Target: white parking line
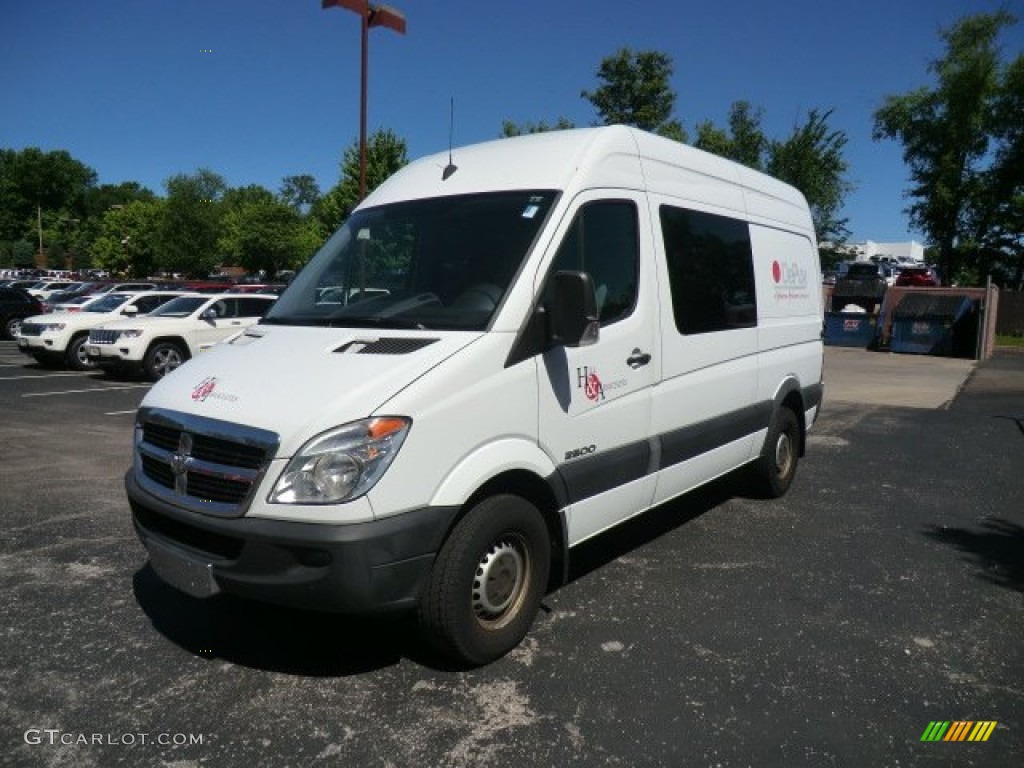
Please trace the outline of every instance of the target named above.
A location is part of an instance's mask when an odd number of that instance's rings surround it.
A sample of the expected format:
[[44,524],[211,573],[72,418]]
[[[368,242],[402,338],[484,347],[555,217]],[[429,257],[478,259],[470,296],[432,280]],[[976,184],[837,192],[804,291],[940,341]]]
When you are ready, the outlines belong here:
[[135,414],[137,411],[137,409],[130,410],[109,412],[104,413],[104,415],[109,416],[124,415],[131,414]]
[[89,376],[91,372],[85,372],[79,373],[69,372],[67,373],[59,373],[32,375],[9,377],[0,377],[0,381],[12,381],[32,379],[44,379],[66,377],[82,377]]
[[54,396],[61,395],[81,393],[89,393],[140,388],[148,388],[150,384],[137,384],[132,385],[97,387],[86,389],[58,391],[57,392],[33,393],[22,394],[21,397],[25,398]]

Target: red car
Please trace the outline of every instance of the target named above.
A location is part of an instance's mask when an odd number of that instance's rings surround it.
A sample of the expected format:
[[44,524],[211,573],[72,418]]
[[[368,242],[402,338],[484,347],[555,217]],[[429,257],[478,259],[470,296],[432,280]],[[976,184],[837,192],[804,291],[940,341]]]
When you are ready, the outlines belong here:
[[901,270],[895,281],[895,286],[930,287],[936,287],[940,285],[937,274],[931,267],[923,266],[918,267],[906,267]]

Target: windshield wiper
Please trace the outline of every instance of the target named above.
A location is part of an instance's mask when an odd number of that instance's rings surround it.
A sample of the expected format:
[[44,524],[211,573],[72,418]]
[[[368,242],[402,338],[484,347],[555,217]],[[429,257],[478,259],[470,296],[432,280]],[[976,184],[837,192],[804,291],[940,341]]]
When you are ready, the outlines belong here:
[[388,317],[378,316],[343,316],[328,319],[327,323],[328,327],[352,327],[385,328],[427,330],[427,327],[420,322],[399,317],[392,316]]
[[427,330],[427,326],[419,322],[397,317],[363,316],[305,316],[286,316],[284,317],[266,317],[261,320],[261,324],[274,325],[305,326],[313,326],[337,328],[351,327],[358,328],[383,328]]

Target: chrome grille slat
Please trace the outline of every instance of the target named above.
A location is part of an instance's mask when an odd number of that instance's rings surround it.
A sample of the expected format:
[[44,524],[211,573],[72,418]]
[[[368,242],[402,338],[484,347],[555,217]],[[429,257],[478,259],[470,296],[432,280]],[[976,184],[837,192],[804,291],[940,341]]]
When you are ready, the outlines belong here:
[[179,506],[206,514],[229,517],[242,515],[276,451],[279,440],[273,433],[210,419],[154,409],[140,409],[136,427],[136,478],[149,492]]
[[102,329],[92,329],[89,334],[89,343],[104,345],[114,344],[120,335],[119,331]]

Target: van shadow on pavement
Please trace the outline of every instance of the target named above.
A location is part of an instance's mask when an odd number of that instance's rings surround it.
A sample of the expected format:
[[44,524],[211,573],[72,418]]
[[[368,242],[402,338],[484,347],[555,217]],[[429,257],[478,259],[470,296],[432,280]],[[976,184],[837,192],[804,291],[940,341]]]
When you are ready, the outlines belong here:
[[158,632],[182,648],[201,658],[221,659],[247,667],[290,674],[319,677],[341,677],[374,671],[397,663],[403,657],[423,654],[407,638],[416,637],[405,617],[353,617],[293,609],[222,595],[205,600],[193,598],[163,583],[148,564],[133,575],[133,590],[137,602]]

